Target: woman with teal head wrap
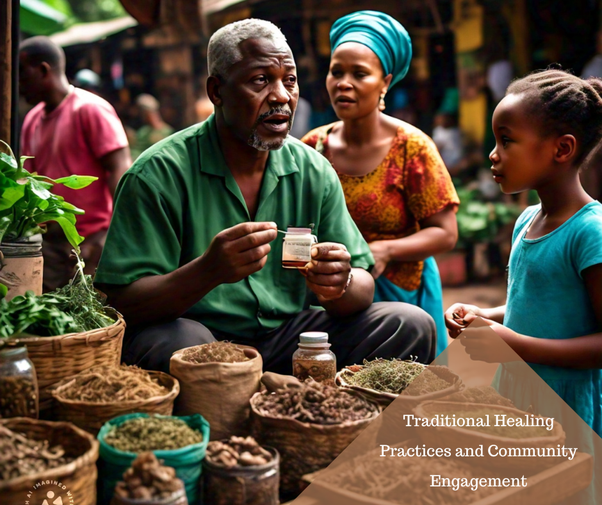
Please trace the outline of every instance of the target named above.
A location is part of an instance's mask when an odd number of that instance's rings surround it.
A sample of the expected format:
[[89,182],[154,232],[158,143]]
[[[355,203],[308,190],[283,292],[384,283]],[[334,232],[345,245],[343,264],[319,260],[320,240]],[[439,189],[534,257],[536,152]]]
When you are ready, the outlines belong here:
[[316,129],[308,133],[302,140],[319,151],[329,159],[340,178],[350,213],[369,245],[376,263],[371,271],[375,281],[375,301],[400,301],[420,306],[434,318],[437,328],[437,354],[445,349],[448,341],[444,319],[441,282],[433,255],[453,249],[457,240],[457,227],[455,215],[459,201],[448,172],[432,140],[420,130],[400,120],[384,114],[384,97],[389,88],[401,81],[408,71],[412,56],[411,40],[405,28],[389,15],[374,11],[358,11],[340,18],[332,26],[330,36],[332,54],[326,85],[334,110],[340,121]]

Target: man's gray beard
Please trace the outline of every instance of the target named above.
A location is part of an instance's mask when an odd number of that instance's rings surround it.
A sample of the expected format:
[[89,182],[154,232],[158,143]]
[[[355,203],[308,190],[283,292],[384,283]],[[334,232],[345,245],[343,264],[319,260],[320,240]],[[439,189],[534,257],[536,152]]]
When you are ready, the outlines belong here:
[[271,141],[271,142],[263,140],[257,132],[257,127],[265,118],[275,114],[290,114],[288,122],[287,136],[290,131],[292,124],[292,120],[293,116],[289,107],[279,107],[263,114],[258,118],[253,126],[252,130],[247,142],[250,146],[260,151],[278,150],[283,147],[286,137],[279,140]]

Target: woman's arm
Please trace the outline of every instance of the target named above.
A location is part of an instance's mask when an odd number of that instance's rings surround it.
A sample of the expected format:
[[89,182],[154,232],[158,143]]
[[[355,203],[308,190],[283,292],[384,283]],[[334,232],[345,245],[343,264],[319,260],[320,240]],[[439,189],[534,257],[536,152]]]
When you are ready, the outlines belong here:
[[413,234],[399,239],[387,240],[378,240],[370,243],[369,245],[375,260],[375,265],[372,271],[373,278],[378,278],[390,261],[421,261],[431,256],[453,249],[457,241],[458,235],[455,211],[455,205],[451,204],[435,214],[420,221],[420,230]]

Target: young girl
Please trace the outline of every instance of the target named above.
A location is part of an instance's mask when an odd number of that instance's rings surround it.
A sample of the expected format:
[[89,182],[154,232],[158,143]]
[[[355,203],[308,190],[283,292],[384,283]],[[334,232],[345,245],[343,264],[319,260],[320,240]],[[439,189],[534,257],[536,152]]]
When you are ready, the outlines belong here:
[[[493,123],[496,145],[490,155],[492,175],[504,193],[510,194],[535,189],[542,203],[526,209],[516,222],[509,264],[507,302],[505,306],[486,309],[464,304],[455,304],[445,312],[446,324],[452,337],[457,337],[466,324],[481,316],[503,340],[546,381],[549,386],[598,434],[602,433],[602,205],[590,197],[581,186],[579,172],[588,156],[598,147],[602,137],[602,79],[585,80],[560,70],[549,70],[531,74],[512,83],[494,112]],[[499,390],[522,409],[541,406],[542,400],[536,393],[517,380],[510,363],[502,366],[499,375]],[[467,349],[473,358],[484,354],[486,343],[471,347],[468,342]]]

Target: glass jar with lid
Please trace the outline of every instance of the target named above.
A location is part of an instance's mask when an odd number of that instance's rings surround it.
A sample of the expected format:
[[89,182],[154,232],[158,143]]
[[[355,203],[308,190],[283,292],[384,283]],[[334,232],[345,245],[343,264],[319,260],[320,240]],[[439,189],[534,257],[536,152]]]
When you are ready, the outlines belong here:
[[302,382],[310,377],[319,382],[334,384],[337,367],[336,366],[336,355],[329,349],[331,345],[328,341],[328,333],[322,332],[305,332],[300,334],[298,348],[293,355],[293,375]]
[[7,348],[0,350],[0,418],[21,417],[37,418],[39,406],[38,385],[34,365],[28,357],[27,349],[23,347]]

